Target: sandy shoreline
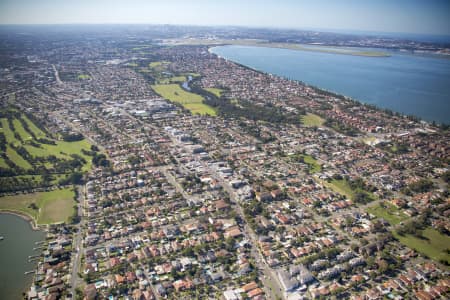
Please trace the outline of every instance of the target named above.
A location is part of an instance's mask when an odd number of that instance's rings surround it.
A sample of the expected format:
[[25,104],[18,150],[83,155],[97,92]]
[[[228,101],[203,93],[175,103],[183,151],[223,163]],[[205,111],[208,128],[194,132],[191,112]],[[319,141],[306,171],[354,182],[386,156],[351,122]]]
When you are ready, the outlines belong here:
[[304,51],[326,53],[333,54],[357,56],[379,58],[388,57],[392,56],[386,51],[380,51],[385,49],[376,49],[376,50],[363,47],[354,47],[334,46],[288,43],[279,43],[269,42],[265,40],[238,40],[229,40],[225,39],[221,40],[216,40],[190,39],[188,40],[181,39],[177,40],[171,40],[167,42],[163,42],[162,44],[169,45],[201,45],[211,47],[234,45],[235,46],[242,46],[259,47],[283,49],[298,51]]

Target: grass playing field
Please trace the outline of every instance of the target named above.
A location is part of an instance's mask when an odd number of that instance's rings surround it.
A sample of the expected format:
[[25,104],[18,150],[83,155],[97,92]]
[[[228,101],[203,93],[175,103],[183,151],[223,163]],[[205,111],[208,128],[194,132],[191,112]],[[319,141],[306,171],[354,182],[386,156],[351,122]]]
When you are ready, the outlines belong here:
[[19,135],[22,140],[24,141],[31,140],[32,138],[32,137],[24,128],[22,124],[18,119],[14,119],[13,121],[14,129]]
[[69,142],[62,141],[58,141],[56,145],[41,144],[41,148],[37,148],[33,146],[29,145],[24,146],[30,154],[40,157],[46,157],[50,155],[53,155],[59,158],[63,158],[69,159],[71,154],[76,154],[81,156],[86,160],[86,164],[83,166],[82,171],[88,171],[91,167],[91,157],[82,153],[82,150],[89,150],[90,146],[89,142],[86,139],[81,141]]
[[194,114],[206,115],[215,116],[216,112],[213,108],[203,103],[203,97],[197,94],[191,93],[184,90],[177,84],[160,84],[156,85],[151,86],[153,90],[164,98],[170,101],[181,104],[184,107],[189,110]]
[[345,195],[347,198],[352,199],[354,195],[354,192],[349,185],[347,181],[343,180],[336,180],[334,179],[330,182],[325,182],[325,186],[326,185],[336,192],[340,194]]
[[158,82],[160,84],[179,83],[181,83],[186,81],[188,79],[184,76],[175,76],[174,77],[159,79]]
[[[60,189],[48,192],[42,192],[11,196],[0,197],[0,211],[5,210],[16,212],[30,216],[34,220],[36,224],[50,224],[64,222],[73,214],[74,206],[76,204],[74,200],[74,193],[72,189],[67,188],[65,189]],[[32,203],[36,204],[37,209],[32,209]]]
[[213,94],[217,97],[219,98],[223,92],[223,90],[218,88],[206,88],[203,90],[205,90],[212,93]]
[[[86,140],[71,142],[59,141],[55,141],[56,145],[43,144],[38,141],[33,139],[32,133],[38,138],[45,138],[52,141],[49,137],[22,113],[19,117],[24,120],[28,126],[28,129],[23,126],[19,119],[15,118],[12,121],[13,127],[12,129],[6,117],[0,119],[1,125],[0,132],[4,134],[7,143],[6,152],[7,157],[16,165],[26,170],[32,168],[32,165],[23,157],[13,149],[10,145],[11,144],[17,147],[23,146],[32,156],[45,158],[53,155],[58,158],[70,160],[73,154],[79,155],[86,160],[86,164],[83,166],[82,171],[88,171],[91,167],[91,162],[92,158],[90,156],[83,154],[82,150],[89,150],[91,145]],[[33,142],[35,145],[33,145],[29,142]],[[51,164],[47,164],[46,166],[51,166]],[[16,135],[20,136],[19,140]],[[39,147],[35,146],[37,143]],[[7,165],[3,163],[2,166]]]
[[91,78],[91,76],[87,74],[81,74],[77,76],[77,79],[82,80],[92,79]]
[[15,145],[19,145],[20,143],[20,141],[16,139],[15,135],[14,137],[14,132],[10,127],[6,118],[1,118],[1,124],[2,128],[0,131],[4,133],[6,140],[7,143],[11,143]]
[[391,204],[386,202],[387,203],[384,203],[372,206],[367,209],[368,212],[380,218],[384,219],[392,225],[396,225],[405,220],[408,219],[408,216],[401,212],[398,208]]
[[28,125],[29,128],[34,134],[37,138],[42,138],[46,136],[46,134],[40,129],[30,120],[29,120],[27,116],[23,115],[22,116],[22,117]]
[[[430,227],[426,227],[422,232],[422,238],[407,234],[403,236],[399,235],[395,230],[392,230],[393,235],[404,245],[421,253],[437,261],[446,261],[450,264],[450,254],[448,251],[450,248],[450,238],[447,236],[440,233],[436,230]],[[394,226],[409,219],[409,217],[403,213],[400,209],[389,203],[383,203],[368,208],[367,211],[379,218],[382,218]]]
[[307,115],[301,117],[301,120],[302,124],[308,127],[312,127],[316,126],[318,127],[323,125],[325,121],[324,119],[317,115],[309,113],[305,114]]
[[310,170],[309,170],[311,174],[316,173],[321,171],[322,169],[321,165],[318,162],[318,161],[311,156],[309,155],[304,155],[303,157],[304,161],[310,168]]
[[16,165],[26,170],[32,168],[31,164],[23,158],[13,149],[9,146],[7,146],[6,154],[9,159]]
[[0,158],[0,167],[3,168],[8,168],[8,165],[7,165],[5,160],[2,158]]
[[[26,115],[11,108],[5,108],[2,112],[3,117],[0,121],[0,133],[3,135],[6,142],[0,161],[1,174],[0,179],[0,192],[6,192],[22,190],[27,190],[39,187],[60,184],[69,184],[73,172],[86,172],[90,170],[92,165],[92,156],[87,154],[91,148],[91,144],[86,140],[68,142],[53,138],[31,121]],[[78,164],[76,168],[71,166],[72,161]],[[45,172],[47,176],[43,176]]]
[[152,68],[156,68],[161,67],[170,63],[166,61],[155,61],[157,62],[153,62],[149,63],[149,67]]
[[450,264],[450,253],[448,252],[450,248],[450,238],[447,236],[440,233],[436,230],[430,227],[428,227],[422,231],[422,239],[408,234],[404,236],[401,236],[394,232],[394,236],[399,239],[402,244],[427,256],[436,261],[445,261]]

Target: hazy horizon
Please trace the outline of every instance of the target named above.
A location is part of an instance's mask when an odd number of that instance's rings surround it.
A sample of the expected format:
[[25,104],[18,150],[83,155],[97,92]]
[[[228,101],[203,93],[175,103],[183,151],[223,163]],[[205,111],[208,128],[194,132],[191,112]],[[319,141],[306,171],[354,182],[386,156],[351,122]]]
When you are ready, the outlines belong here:
[[205,26],[234,26],[264,28],[270,28],[350,32],[354,31],[380,33],[391,33],[450,36],[450,1],[442,0],[421,1],[417,0],[407,0],[389,1],[385,0],[371,1],[345,0],[339,1],[319,0],[312,2],[301,0],[260,1],[252,0],[243,2],[238,0],[220,1],[199,0],[194,2],[188,2],[180,0],[153,1],[135,0],[80,0],[75,2],[52,0],[35,1],[31,0],[2,0],[0,4],[0,24],[9,25],[52,25],[56,24],[79,25],[112,24],[116,25],[127,24],[155,25],[159,24]]

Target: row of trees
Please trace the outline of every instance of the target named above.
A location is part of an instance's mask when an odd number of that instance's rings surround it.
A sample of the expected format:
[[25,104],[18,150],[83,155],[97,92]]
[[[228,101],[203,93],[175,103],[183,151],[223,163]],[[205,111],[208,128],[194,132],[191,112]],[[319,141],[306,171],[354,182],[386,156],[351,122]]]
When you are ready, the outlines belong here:
[[402,189],[402,192],[407,195],[412,195],[415,193],[424,193],[428,192],[433,189],[434,185],[434,184],[430,179],[421,179],[415,182],[410,183],[408,186]]
[[409,220],[403,223],[400,223],[396,228],[396,230],[398,234],[403,236],[408,234],[413,235],[418,238],[424,239],[423,235],[422,234],[423,230],[430,224],[429,218],[430,219],[432,213],[430,209],[426,209],[421,215],[414,219]]
[[348,136],[355,136],[360,133],[356,128],[346,125],[338,121],[333,119],[327,118],[324,124],[324,126],[326,126],[332,128],[337,131]]
[[84,136],[80,133],[75,133],[71,132],[73,133],[66,133],[62,134],[62,136],[63,140],[67,142],[71,142],[80,141],[84,139]]
[[265,121],[271,123],[283,123],[300,124],[300,120],[299,115],[291,113],[284,112],[281,108],[272,106],[258,106],[247,100],[239,100],[239,107],[227,99],[221,99],[209,97],[205,99],[205,104],[209,105],[217,109],[220,115],[226,118],[243,118],[255,121]]
[[[85,158],[76,154],[71,154],[69,159],[65,159],[59,158],[54,155],[50,155],[46,157],[34,157],[22,146],[12,148],[31,164],[32,168],[26,170],[13,163],[4,151],[1,155],[8,167],[8,168],[0,167],[0,192],[10,192],[33,189],[39,187],[48,187],[55,184],[62,185],[79,184],[83,184],[83,175],[82,168],[87,162]],[[99,150],[96,146],[91,146],[91,150],[86,152],[92,156],[92,163],[96,166],[110,167],[110,163],[105,154],[96,152]],[[55,175],[60,175],[67,174],[56,182]]]
[[[299,117],[299,113],[292,113],[282,110],[282,108],[273,106],[270,102],[263,105],[257,105],[250,101],[242,99],[239,100],[239,105],[234,104],[224,96],[218,97],[214,94],[201,88],[198,83],[201,78],[196,78],[192,80],[191,91],[204,97],[205,99],[204,103],[217,109],[220,115],[227,118],[243,118],[255,121],[264,121],[272,123],[283,123],[300,124],[301,122]],[[306,111],[300,111],[300,114],[306,114]]]

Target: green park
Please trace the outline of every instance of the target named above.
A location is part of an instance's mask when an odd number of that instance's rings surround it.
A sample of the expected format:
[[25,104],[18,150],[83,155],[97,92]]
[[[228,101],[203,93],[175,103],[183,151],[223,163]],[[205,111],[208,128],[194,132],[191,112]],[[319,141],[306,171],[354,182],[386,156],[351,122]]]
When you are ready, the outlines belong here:
[[91,150],[91,144],[79,134],[65,135],[58,133],[51,134],[31,115],[18,112],[15,108],[2,108],[0,120],[0,138],[1,142],[0,161],[0,192],[13,192],[13,191],[60,184],[69,184],[74,173],[82,174],[90,170],[95,152]]
[[35,224],[42,225],[66,222],[70,220],[74,213],[74,207],[77,203],[73,200],[75,194],[72,188],[63,188],[45,192],[38,192],[25,194],[21,194],[9,196],[4,196],[0,198],[0,211],[7,211],[24,215],[32,219]]
[[224,91],[224,90],[217,88],[205,88],[203,89],[213,94],[218,98],[220,98],[222,94]]
[[[450,263],[450,253],[448,252],[450,248],[450,239],[447,235],[443,234],[427,225],[425,228],[415,230],[415,234],[405,233],[400,234],[398,229],[392,231],[393,236],[397,239],[404,245],[436,261],[447,263]],[[386,202],[371,206],[367,210],[369,213],[379,218],[386,220],[389,224],[398,228],[410,222],[411,218],[406,215],[398,207]]]
[[325,122],[325,120],[319,116],[311,113],[307,113],[307,114],[301,117],[301,121],[304,126],[311,127],[317,127],[322,126]]
[[154,91],[162,97],[172,102],[177,103],[181,105],[188,110],[193,114],[206,115],[215,116],[216,112],[213,108],[203,103],[204,99],[202,96],[184,90],[177,84],[158,84],[151,86]]

